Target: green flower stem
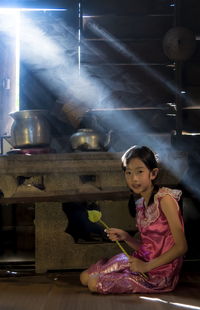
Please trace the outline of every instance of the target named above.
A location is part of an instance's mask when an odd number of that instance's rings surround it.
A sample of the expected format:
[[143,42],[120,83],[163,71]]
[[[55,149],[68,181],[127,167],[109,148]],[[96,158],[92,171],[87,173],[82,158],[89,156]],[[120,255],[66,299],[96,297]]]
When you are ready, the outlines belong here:
[[[115,241],[116,243],[122,251],[128,258],[129,256],[129,255],[126,251],[122,246],[119,241]],[[99,222],[107,229],[109,229],[108,225],[103,221],[100,219]]]
[[129,258],[129,255],[126,251],[122,246],[119,241],[115,241],[116,243],[125,255]]
[[[130,257],[128,253],[126,251],[122,246],[119,241],[115,241],[116,243],[125,255],[129,258]],[[100,224],[101,224],[107,229],[109,229],[109,227],[103,220],[99,219]],[[148,278],[146,274],[142,273],[140,273],[143,277],[147,279]]]
[[103,220],[99,219],[99,222],[107,229],[109,229],[109,227]]

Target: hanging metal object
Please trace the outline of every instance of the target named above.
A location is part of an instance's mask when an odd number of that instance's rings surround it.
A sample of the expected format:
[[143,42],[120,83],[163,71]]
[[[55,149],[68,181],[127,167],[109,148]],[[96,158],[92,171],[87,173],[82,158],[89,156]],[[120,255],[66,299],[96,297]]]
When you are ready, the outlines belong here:
[[183,61],[188,59],[192,56],[195,51],[196,45],[196,40],[195,36],[192,31],[184,27],[173,27],[166,33],[163,39],[163,49],[166,56],[170,59],[176,61]]

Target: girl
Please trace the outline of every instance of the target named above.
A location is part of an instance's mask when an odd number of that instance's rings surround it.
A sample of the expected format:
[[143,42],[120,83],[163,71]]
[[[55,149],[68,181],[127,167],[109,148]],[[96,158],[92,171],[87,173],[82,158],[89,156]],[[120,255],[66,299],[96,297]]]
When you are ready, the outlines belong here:
[[90,291],[104,294],[115,293],[155,293],[172,291],[175,287],[178,281],[183,255],[187,250],[187,244],[184,233],[183,223],[178,202],[182,192],[178,190],[173,190],[165,187],[157,188],[154,183],[158,173],[157,162],[153,152],[148,148],[144,146],[141,147],[135,146],[126,151],[122,158],[122,166],[125,173],[125,179],[130,190],[141,197],[136,203],[136,220],[138,229],[140,233],[140,242],[132,237],[126,232],[120,229],[112,228],[106,230],[109,239],[113,241],[125,241],[131,248],[135,250],[132,255],[128,258],[122,253],[115,256],[108,260],[102,259],[81,273],[80,280],[83,285],[87,285]]

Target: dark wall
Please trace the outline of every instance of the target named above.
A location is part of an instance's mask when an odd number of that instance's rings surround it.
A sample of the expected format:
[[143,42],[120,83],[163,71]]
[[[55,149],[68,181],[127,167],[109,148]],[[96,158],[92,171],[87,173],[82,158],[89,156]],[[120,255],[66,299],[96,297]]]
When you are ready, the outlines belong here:
[[[170,6],[171,1],[156,1],[136,0],[132,1],[128,0],[109,1],[109,5],[104,1],[97,1],[83,0],[83,20],[82,43],[82,64],[93,78],[104,85],[105,90],[105,94],[100,94],[101,107],[108,107],[107,102],[102,99],[113,95],[118,94],[118,102],[114,100],[114,104],[122,107],[126,106],[137,107],[151,106],[155,107],[160,106],[165,107],[167,103],[174,100],[173,93],[166,83],[174,81],[174,73],[172,63],[163,52],[162,43],[163,38],[168,29],[172,27],[174,19],[174,8]],[[120,92],[125,96],[119,99]]]
[[[199,53],[199,40],[195,41],[195,48],[189,58],[179,61],[169,58],[164,49],[164,39],[168,31],[177,26],[185,27],[198,37],[200,29],[198,18],[200,11],[199,1],[193,0],[191,5],[190,0],[178,1],[167,0],[163,1],[155,0],[151,1],[145,0],[101,0],[81,0],[81,13],[79,17],[79,1],[9,1],[13,6],[42,7],[56,8],[60,7],[67,8],[66,12],[49,13],[45,12],[28,14],[41,25],[43,20],[49,21],[49,25],[53,24],[56,18],[60,18],[77,33],[81,28],[81,40],[74,43],[74,38],[68,55],[66,52],[66,59],[70,57],[73,62],[78,60],[78,47],[80,42],[81,74],[87,77],[88,94],[83,96],[83,100],[89,109],[136,108],[160,108],[164,110],[165,117],[156,120],[159,128],[163,131],[169,133],[177,127],[177,117],[184,119],[178,123],[187,131],[197,131],[199,127],[198,121],[191,121],[198,111],[189,108],[199,104]],[[21,80],[21,109],[42,107],[51,109],[59,95],[52,82],[50,86],[39,79],[40,72],[22,61]],[[174,107],[177,103],[184,111],[175,117],[176,111]],[[51,25],[45,32],[51,36],[56,35]],[[91,101],[90,91],[92,87],[96,88],[96,92]],[[187,44],[184,40],[180,48],[180,54]],[[176,90],[185,92],[177,99]],[[177,41],[176,35],[171,42],[172,47]],[[63,83],[62,91],[67,93],[67,87]],[[81,87],[77,86],[74,92],[79,92]],[[7,5],[7,1],[3,1],[2,6]],[[164,126],[168,121],[169,127]],[[49,55],[50,61],[53,55]],[[178,61],[180,66],[175,65]],[[149,120],[153,119],[150,114]]]

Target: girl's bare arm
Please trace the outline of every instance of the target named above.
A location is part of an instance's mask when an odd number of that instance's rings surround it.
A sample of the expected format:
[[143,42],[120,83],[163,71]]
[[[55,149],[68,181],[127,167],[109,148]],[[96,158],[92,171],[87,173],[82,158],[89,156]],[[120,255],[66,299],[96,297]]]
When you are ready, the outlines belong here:
[[174,246],[169,250],[163,254],[147,263],[147,271],[149,271],[155,268],[168,263],[172,261],[176,258],[182,256],[187,250],[187,242],[185,236],[177,210],[178,209],[178,205],[176,201],[171,196],[167,195],[161,199],[161,208],[167,219],[169,224],[170,229],[174,239]]
[[124,240],[132,249],[137,250],[138,250],[141,244],[140,240],[136,239],[136,238],[131,236],[128,234],[127,238]]
[[132,249],[136,250],[138,249],[140,245],[140,241],[133,237],[129,235],[129,233],[123,230],[115,228],[110,228],[105,230],[110,240],[115,241],[125,241]]

